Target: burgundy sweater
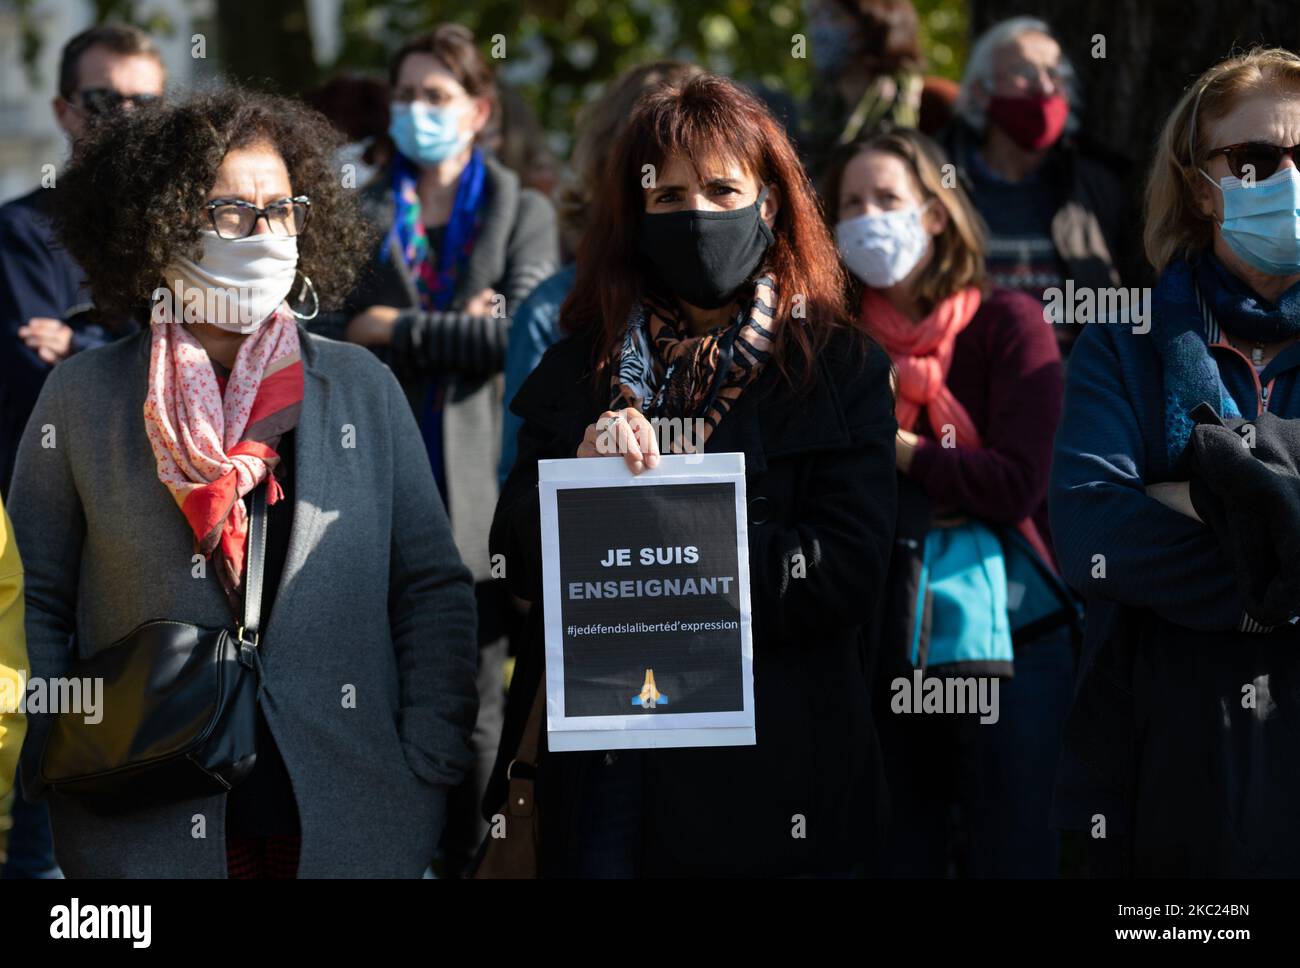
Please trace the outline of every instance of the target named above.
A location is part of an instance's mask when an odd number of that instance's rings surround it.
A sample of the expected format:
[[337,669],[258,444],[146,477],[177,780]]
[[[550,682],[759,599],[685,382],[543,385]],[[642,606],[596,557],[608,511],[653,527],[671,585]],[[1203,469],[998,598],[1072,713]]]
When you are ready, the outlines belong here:
[[942,447],[924,415],[915,430],[922,438],[915,452],[910,472],[936,504],[952,507],[993,524],[1013,525],[1030,516],[1049,545],[1046,499],[1054,436],[1062,409],[1064,370],[1052,327],[1044,321],[1042,303],[1024,293],[994,288],[985,298],[972,321],[957,338],[947,386],[969,413],[981,436],[983,448]]

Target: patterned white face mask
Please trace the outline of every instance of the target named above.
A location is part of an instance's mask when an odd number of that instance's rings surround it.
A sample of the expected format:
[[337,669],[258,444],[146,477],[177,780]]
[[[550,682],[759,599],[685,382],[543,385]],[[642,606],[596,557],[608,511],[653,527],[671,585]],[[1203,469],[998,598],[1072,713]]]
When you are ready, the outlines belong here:
[[837,245],[845,264],[855,276],[873,288],[886,288],[897,284],[909,275],[930,247],[930,236],[920,220],[928,205],[928,201],[914,208],[863,215],[841,221],[836,228]]
[[263,233],[240,239],[226,239],[209,230],[203,232],[203,253],[198,263],[179,256],[164,273],[164,283],[174,296],[173,316],[176,321],[208,323],[226,331],[248,334],[260,327],[282,303],[292,288],[298,262],[297,237]]

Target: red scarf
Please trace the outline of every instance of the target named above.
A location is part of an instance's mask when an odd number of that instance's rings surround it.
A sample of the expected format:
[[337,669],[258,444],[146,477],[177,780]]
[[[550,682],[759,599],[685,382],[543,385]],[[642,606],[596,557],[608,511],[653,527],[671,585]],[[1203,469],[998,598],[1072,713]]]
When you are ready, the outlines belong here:
[[[924,409],[932,431],[951,425],[961,446],[973,449],[982,448],[982,438],[970,414],[948,388],[947,383],[957,337],[972,321],[981,303],[981,292],[972,286],[940,301],[924,319],[914,323],[875,288],[866,287],[863,294],[862,313],[871,331],[891,357],[898,375],[896,413],[900,429],[913,431]],[[1054,558],[1031,518],[1025,518],[1016,527],[1046,564],[1054,568]]]
[[979,433],[967,411],[951,393],[946,384],[957,336],[969,325],[981,303],[981,292],[972,286],[939,302],[927,317],[915,323],[874,288],[863,290],[862,313],[872,332],[888,352],[896,368],[898,383],[897,418],[901,429],[913,431],[923,408],[927,411],[932,429],[952,424],[961,443],[973,447],[981,446]]
[[168,488],[194,533],[197,548],[218,563],[218,575],[230,601],[237,607],[239,588],[244,569],[248,522],[243,498],[269,476],[268,503],[275,504],[283,494],[272,474],[280,458],[275,449],[282,435],[297,425],[303,394],[303,375],[297,326],[293,316],[282,307],[240,346],[232,371],[214,363],[185,325],[167,321],[153,325],[148,390],[144,406],[145,427],[156,459],[159,479]]

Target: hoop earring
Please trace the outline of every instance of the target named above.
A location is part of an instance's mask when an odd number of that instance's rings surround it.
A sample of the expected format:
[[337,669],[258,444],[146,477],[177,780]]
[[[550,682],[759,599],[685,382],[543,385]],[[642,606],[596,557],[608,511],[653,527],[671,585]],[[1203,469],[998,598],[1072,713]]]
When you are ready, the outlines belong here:
[[304,284],[297,297],[300,302],[303,298],[309,289],[314,300],[314,307],[312,313],[308,315],[301,314],[290,305],[290,310],[293,315],[299,319],[304,320],[309,320],[314,318],[318,315],[320,307],[319,298],[313,283],[308,276],[302,274]]

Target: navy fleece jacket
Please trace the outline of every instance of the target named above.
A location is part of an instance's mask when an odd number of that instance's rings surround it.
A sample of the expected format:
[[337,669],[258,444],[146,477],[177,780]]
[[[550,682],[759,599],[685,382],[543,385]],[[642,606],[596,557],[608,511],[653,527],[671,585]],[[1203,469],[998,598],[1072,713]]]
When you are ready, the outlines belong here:
[[[1075,344],[1068,367],[1064,416],[1056,437],[1049,501],[1054,547],[1063,576],[1087,598],[1084,657],[1078,680],[1080,686],[1059,770],[1052,822],[1065,829],[1087,829],[1099,813],[1110,818],[1112,834],[1124,834],[1126,789],[1134,765],[1123,750],[1131,741],[1132,695],[1119,651],[1103,648],[1113,639],[1122,606],[1146,609],[1175,626],[1206,631],[1252,630],[1229,562],[1210,528],[1145,495],[1147,485],[1175,480],[1165,455],[1163,381],[1154,341],[1125,323],[1089,325]],[[1300,417],[1300,343],[1279,354],[1257,379],[1246,357],[1218,342],[1210,348],[1228,390],[1245,416],[1257,415],[1263,407],[1282,417]]]
[[34,316],[63,320],[74,328],[72,352],[101,345],[112,337],[103,327],[85,322],[85,317],[77,315],[90,307],[91,297],[82,282],[82,272],[67,251],[55,240],[45,211],[52,189],[39,189],[0,206],[0,492],[6,491],[19,441],[51,366],[43,362],[16,334]]
[[[1163,380],[1154,342],[1128,325],[1092,325],[1077,341],[1068,372],[1064,416],[1057,434],[1049,498],[1052,529],[1063,576],[1088,599],[1089,609],[1107,602],[1149,608],[1170,622],[1198,630],[1239,629],[1245,612],[1229,566],[1209,528],[1145,495],[1145,486],[1175,479],[1164,455]],[[1281,417],[1300,417],[1300,392],[1297,387],[1300,345],[1289,348],[1270,363],[1258,382],[1248,361],[1232,349],[1217,343],[1211,350],[1228,389],[1243,414],[1254,415],[1261,411],[1261,388],[1268,388],[1267,410]]]

